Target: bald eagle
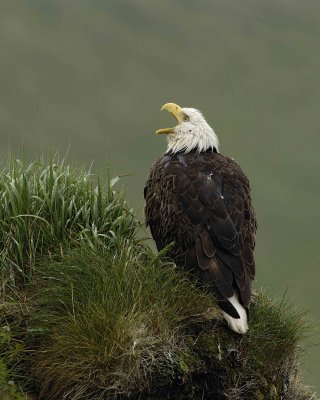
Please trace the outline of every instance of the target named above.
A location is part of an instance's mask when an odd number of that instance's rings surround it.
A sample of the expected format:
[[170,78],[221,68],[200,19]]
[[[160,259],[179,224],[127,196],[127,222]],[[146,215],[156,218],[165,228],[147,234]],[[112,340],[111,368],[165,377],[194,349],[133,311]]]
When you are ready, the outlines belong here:
[[217,136],[200,111],[193,108],[183,108],[173,103],[167,103],[161,108],[172,113],[178,122],[177,126],[158,130],[156,134],[167,134],[167,152],[153,164],[144,189],[146,221],[159,251],[171,243],[174,243],[168,255],[175,263],[190,272],[213,293],[230,328],[238,333],[245,334],[248,329],[248,311],[250,303],[252,282],[255,274],[254,252],[257,223],[251,200],[249,180],[240,167],[234,160],[219,153],[219,142]]

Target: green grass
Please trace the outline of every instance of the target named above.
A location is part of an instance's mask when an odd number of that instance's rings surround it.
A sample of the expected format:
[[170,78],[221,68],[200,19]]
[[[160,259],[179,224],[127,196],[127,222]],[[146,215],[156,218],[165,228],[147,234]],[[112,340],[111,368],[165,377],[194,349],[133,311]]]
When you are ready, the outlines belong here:
[[72,398],[98,398],[104,393],[109,396],[123,394],[127,395],[148,389],[154,379],[167,379],[169,374],[173,374],[179,363],[179,353],[184,350],[186,337],[183,333],[184,321],[195,314],[202,315],[212,304],[212,300],[192,284],[170,264],[165,265],[144,246],[124,242],[115,254],[101,249],[97,252],[80,249],[63,258],[63,261],[44,265],[45,285],[38,294],[37,305],[38,319],[33,318],[35,327],[50,329],[49,344],[47,341],[37,352],[34,363],[35,375],[40,382],[45,382],[42,386],[43,393],[49,398],[60,398],[65,394],[66,388],[71,386]]
[[0,327],[0,396],[1,400],[22,400],[27,398],[17,387],[15,383],[12,378],[12,375],[8,369],[7,365],[14,363],[17,356],[21,353],[23,349],[23,345],[22,344],[12,339],[8,324]]
[[[262,293],[255,294],[252,307],[249,333],[242,337],[232,333],[225,325],[211,296],[196,287],[193,281],[173,265],[154,256],[146,246],[124,239],[111,254],[104,244],[96,250],[89,249],[86,245],[68,253],[61,260],[43,261],[38,267],[41,274],[35,284],[39,289],[32,298],[34,306],[30,314],[29,329],[36,335],[37,347],[32,356],[32,373],[39,387],[43,399],[94,399],[128,397],[150,392],[154,395],[170,389],[174,394],[172,398],[184,399],[191,387],[193,399],[201,398],[204,383],[208,390],[208,394],[223,399],[221,392],[227,393],[228,399],[248,398],[279,399],[287,390],[285,386],[290,379],[296,379],[296,363],[300,350],[300,344],[305,334],[303,314],[298,313],[284,301],[274,302]],[[175,397],[182,383],[186,386],[180,395],[185,397]]]
[[41,161],[26,165],[18,160],[14,160],[0,172],[0,271],[3,284],[7,282],[12,286],[29,281],[34,275],[38,258],[56,252],[67,243],[75,243],[80,240],[86,240],[91,247],[103,236],[109,237],[111,243],[121,233],[131,237],[134,233],[135,226],[132,212],[126,208],[122,195],[113,191],[112,186],[116,179],[107,183],[107,190],[103,192],[99,177],[82,169],[73,169],[59,161],[46,164]]
[[47,164],[40,162],[26,166],[16,160],[0,174],[0,184],[2,188],[1,221],[4,229],[1,243],[2,293],[0,308],[0,379],[2,396],[19,400],[28,393],[33,393],[37,399],[54,400],[138,399],[158,400],[215,399],[219,400],[252,399],[280,400],[284,395],[287,400],[310,400],[312,395],[299,383],[298,358],[306,331],[303,314],[290,307],[285,299],[276,303],[260,292],[255,294],[251,310],[249,333],[243,336],[232,333],[223,321],[212,297],[197,286],[193,279],[165,258],[165,252],[155,255],[146,242],[136,238],[137,222],[125,202],[122,194],[114,191],[111,179],[103,189],[98,177],[83,170],[72,170],[62,162]]

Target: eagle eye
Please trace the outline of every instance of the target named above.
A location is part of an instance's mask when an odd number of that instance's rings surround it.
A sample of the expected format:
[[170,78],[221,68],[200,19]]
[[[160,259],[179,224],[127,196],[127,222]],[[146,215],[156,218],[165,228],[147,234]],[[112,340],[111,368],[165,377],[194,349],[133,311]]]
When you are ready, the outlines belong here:
[[183,121],[189,121],[189,117],[186,115],[183,116]]

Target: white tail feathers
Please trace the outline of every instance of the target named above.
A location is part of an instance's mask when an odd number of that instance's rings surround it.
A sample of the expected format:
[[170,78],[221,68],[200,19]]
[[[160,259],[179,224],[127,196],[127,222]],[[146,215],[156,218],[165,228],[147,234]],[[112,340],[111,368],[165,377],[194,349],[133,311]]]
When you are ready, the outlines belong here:
[[237,311],[240,317],[241,318],[234,318],[225,312],[223,312],[224,317],[228,324],[231,329],[236,332],[240,334],[245,334],[248,330],[248,321],[247,312],[244,306],[240,304],[238,296],[239,295],[235,292],[233,296],[229,298],[228,299]]

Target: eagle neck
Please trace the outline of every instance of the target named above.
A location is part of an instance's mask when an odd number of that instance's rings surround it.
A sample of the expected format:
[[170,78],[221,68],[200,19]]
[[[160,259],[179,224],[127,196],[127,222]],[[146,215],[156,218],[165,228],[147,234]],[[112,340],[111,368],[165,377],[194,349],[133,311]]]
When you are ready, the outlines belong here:
[[170,149],[165,152],[165,155],[171,155],[188,154],[197,154],[214,153],[218,153],[217,149],[215,147],[211,147],[205,150],[200,152],[196,149],[194,149],[188,152],[186,152],[183,150],[182,150],[175,152]]

